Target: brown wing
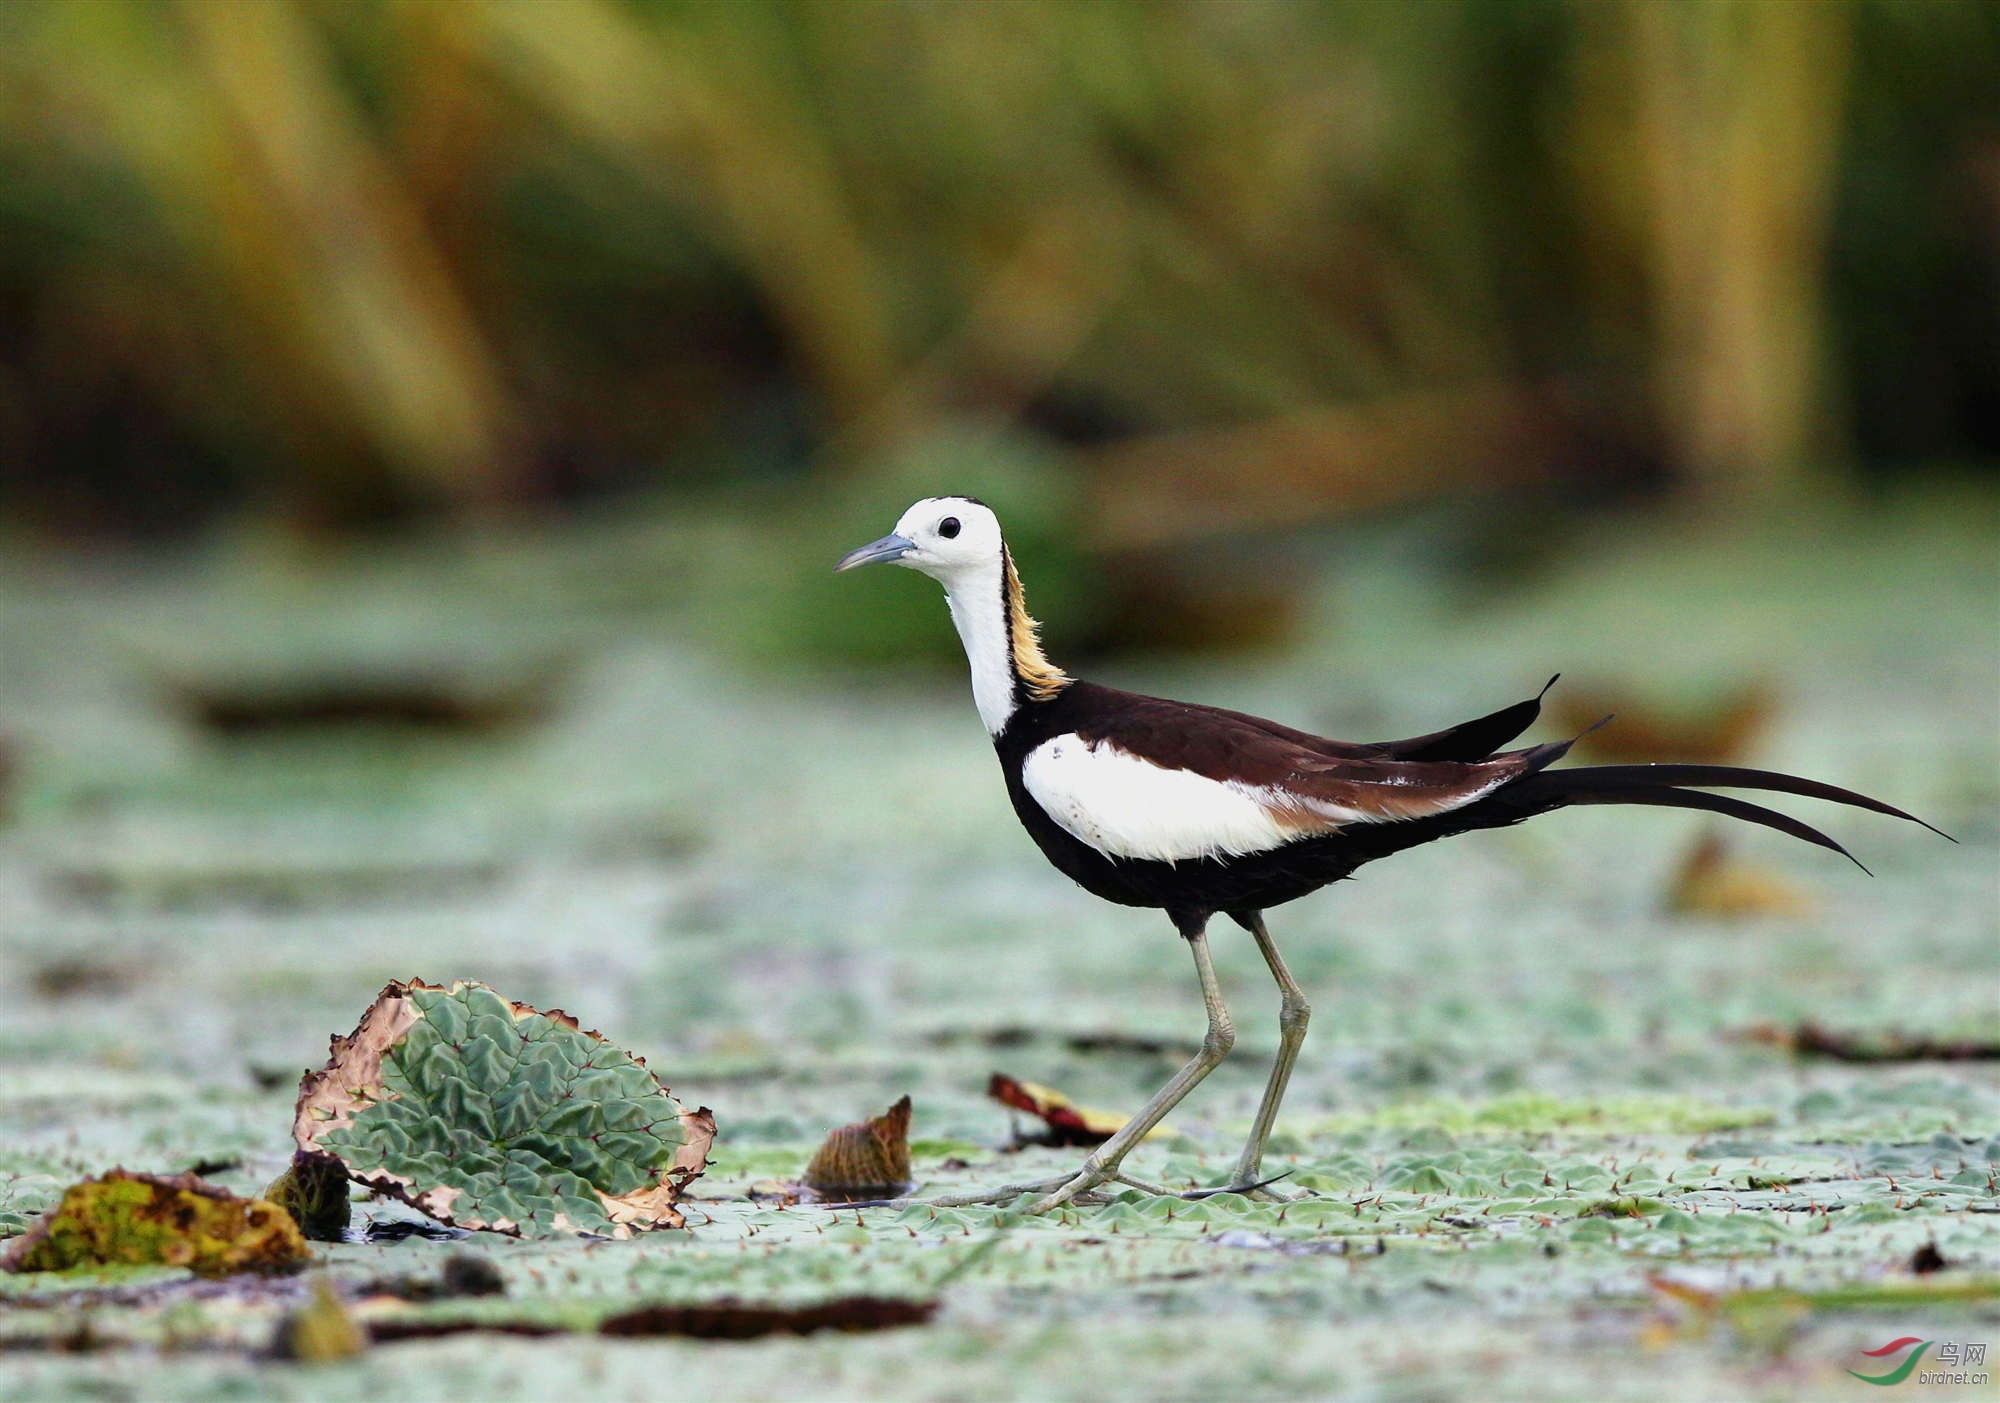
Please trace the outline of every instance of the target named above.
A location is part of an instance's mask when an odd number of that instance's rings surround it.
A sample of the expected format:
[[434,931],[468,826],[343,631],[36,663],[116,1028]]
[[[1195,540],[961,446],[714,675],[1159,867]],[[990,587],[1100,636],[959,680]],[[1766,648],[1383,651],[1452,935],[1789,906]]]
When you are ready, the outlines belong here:
[[1481,717],[1427,735],[1383,743],[1373,748],[1398,759],[1477,761],[1491,756],[1525,732],[1539,717],[1542,699],[1559,678],[1553,675],[1536,696]]
[[1535,751],[1520,751],[1472,762],[1396,760],[1368,746],[1355,754],[1328,753],[1335,744],[1242,713],[1124,693],[1118,705],[1105,707],[1077,733],[1089,744],[1105,743],[1164,769],[1186,771],[1251,792],[1281,825],[1300,834],[1331,831],[1349,823],[1393,821],[1425,817],[1460,807],[1546,764]]
[[1528,729],[1539,717],[1541,700],[1558,679],[1552,676],[1536,696],[1490,714],[1425,735],[1386,742],[1346,742],[1306,733],[1263,718],[1217,708],[1187,707],[1237,722],[1301,746],[1313,753],[1334,758],[1475,761],[1489,758]]

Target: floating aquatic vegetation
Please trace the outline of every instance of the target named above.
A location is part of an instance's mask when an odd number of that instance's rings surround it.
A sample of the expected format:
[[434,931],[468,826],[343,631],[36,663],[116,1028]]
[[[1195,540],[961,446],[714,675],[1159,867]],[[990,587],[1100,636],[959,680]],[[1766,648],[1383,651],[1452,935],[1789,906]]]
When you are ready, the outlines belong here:
[[45,1174],[23,1174],[0,1172],[0,1238],[10,1237],[25,1231],[60,1195],[63,1186],[58,1178]]
[[891,1198],[908,1191],[912,1184],[911,1161],[908,1136],[912,1107],[910,1096],[904,1095],[880,1117],[835,1129],[827,1138],[806,1168],[803,1184],[824,1200],[851,1200]]
[[0,1268],[10,1272],[42,1272],[103,1265],[164,1265],[185,1267],[202,1276],[217,1277],[246,1271],[285,1272],[297,1270],[311,1260],[311,1252],[292,1217],[284,1208],[267,1200],[242,1198],[189,1174],[168,1177],[136,1173],[121,1168],[68,1187],[59,1203],[0,1255]]
[[349,1179],[401,1199],[444,1224],[528,1236],[586,1232],[625,1237],[637,1230],[684,1226],[675,1204],[686,1184],[704,1170],[715,1127],[707,1108],[686,1111],[643,1062],[566,1015],[506,1000],[482,984],[463,980],[446,987],[413,981],[388,984],[351,1036],[333,1037],[328,1065],[303,1079],[295,1115],[294,1137],[302,1157],[336,1160]]

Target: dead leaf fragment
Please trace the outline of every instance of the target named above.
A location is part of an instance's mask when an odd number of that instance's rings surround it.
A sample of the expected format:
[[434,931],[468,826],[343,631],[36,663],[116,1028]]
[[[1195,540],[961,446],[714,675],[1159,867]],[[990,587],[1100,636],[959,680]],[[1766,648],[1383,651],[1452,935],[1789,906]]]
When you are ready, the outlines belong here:
[[1771,1024],[1756,1024],[1739,1035],[1746,1041],[1759,1043],[1803,1056],[1816,1056],[1849,1063],[1879,1063],[1924,1061],[1979,1061],[2000,1060],[2000,1041],[1985,1039],[1941,1039],[1925,1034],[1909,1034],[1898,1031],[1850,1032],[1828,1029],[1810,1020],[1790,1029]]
[[1709,700],[1697,709],[1670,711],[1638,700],[1622,687],[1584,685],[1559,689],[1550,699],[1550,708],[1557,723],[1576,732],[1592,727],[1608,715],[1616,716],[1615,724],[1589,731],[1577,744],[1578,752],[1596,760],[1639,763],[1665,761],[1693,763],[1727,763],[1740,761],[1761,735],[1776,708],[1771,688],[1760,682],[1750,682]]
[[[1086,1147],[1101,1144],[1124,1126],[1130,1118],[1077,1105],[1061,1093],[1043,1085],[1020,1081],[996,1071],[989,1081],[988,1095],[1007,1106],[1039,1117],[1047,1126],[1046,1132],[1035,1141],[1045,1145]],[[1162,1124],[1154,1128],[1146,1138],[1153,1138],[1169,1133]]]
[[0,1270],[15,1272],[60,1271],[82,1266],[159,1264],[186,1267],[204,1277],[218,1277],[246,1271],[277,1273],[296,1271],[311,1261],[311,1252],[291,1215],[283,1207],[263,1199],[245,1199],[189,1174],[162,1177],[119,1169],[69,1187],[58,1204],[0,1255]]
[[752,1305],[730,1300],[701,1305],[645,1307],[609,1317],[598,1327],[603,1335],[626,1337],[671,1336],[723,1340],[746,1340],[777,1334],[808,1335],[822,1331],[861,1332],[928,1323],[938,1308],[939,1302],[870,1296],[852,1296],[803,1307]]
[[370,1320],[366,1327],[371,1343],[381,1344],[412,1340],[424,1340],[469,1333],[496,1333],[532,1338],[539,1338],[571,1333],[566,1326],[531,1320],[443,1319],[431,1316],[421,1316],[414,1318],[393,1317]]
[[358,1296],[365,1305],[387,1299],[399,1302],[421,1303],[448,1299],[505,1295],[507,1287],[503,1275],[489,1256],[461,1250],[447,1257],[434,1278],[407,1274],[369,1280],[358,1289]]
[[856,1200],[897,1197],[913,1185],[908,1135],[912,1111],[911,1097],[904,1095],[880,1117],[838,1128],[829,1135],[806,1168],[803,1183],[822,1199]]
[[1805,915],[1813,909],[1813,903],[1805,893],[1776,874],[1733,859],[1724,840],[1710,832],[1699,838],[1683,861],[1671,883],[1665,903],[1668,910],[1677,914],[1732,918]]
[[475,733],[500,731],[534,722],[545,715],[565,661],[551,658],[524,661],[509,671],[482,675],[444,661],[424,659],[346,660],[331,670],[305,671],[253,668],[215,674],[169,669],[158,680],[163,693],[201,727],[228,737],[359,724]]

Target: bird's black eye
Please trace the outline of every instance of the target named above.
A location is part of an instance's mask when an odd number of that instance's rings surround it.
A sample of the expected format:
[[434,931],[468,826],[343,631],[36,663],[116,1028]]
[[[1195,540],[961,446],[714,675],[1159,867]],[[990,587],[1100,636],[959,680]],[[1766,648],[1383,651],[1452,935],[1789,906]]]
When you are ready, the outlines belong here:
[[958,519],[954,517],[946,517],[937,526],[937,534],[947,539],[955,538],[960,532],[961,525]]

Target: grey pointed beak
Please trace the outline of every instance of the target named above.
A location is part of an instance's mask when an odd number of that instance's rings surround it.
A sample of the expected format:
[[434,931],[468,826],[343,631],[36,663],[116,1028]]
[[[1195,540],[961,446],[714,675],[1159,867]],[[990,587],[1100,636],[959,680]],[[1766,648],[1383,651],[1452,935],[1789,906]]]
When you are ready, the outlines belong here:
[[897,561],[906,554],[916,548],[915,543],[899,535],[891,534],[853,551],[842,558],[834,568],[836,573],[870,563]]

